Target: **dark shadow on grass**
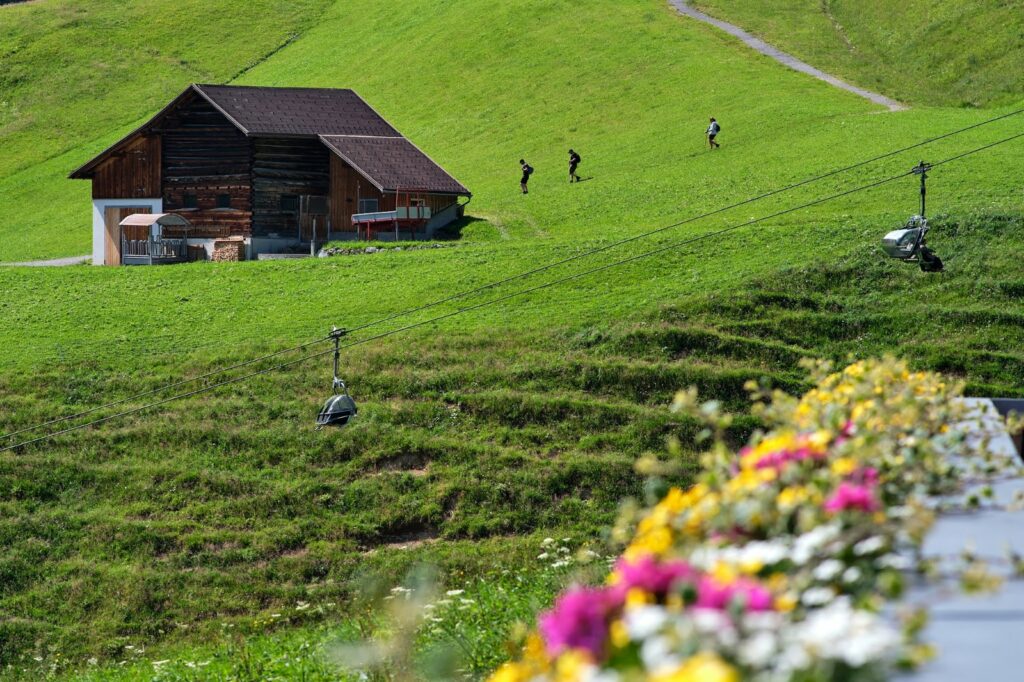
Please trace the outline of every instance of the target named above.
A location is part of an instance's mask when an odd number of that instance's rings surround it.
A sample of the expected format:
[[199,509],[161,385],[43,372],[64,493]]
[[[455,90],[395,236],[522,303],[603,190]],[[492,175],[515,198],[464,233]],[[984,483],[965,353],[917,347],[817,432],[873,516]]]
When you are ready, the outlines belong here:
[[455,241],[461,239],[464,229],[471,225],[482,222],[489,222],[482,218],[471,216],[465,216],[457,220],[436,231],[433,238],[438,241]]

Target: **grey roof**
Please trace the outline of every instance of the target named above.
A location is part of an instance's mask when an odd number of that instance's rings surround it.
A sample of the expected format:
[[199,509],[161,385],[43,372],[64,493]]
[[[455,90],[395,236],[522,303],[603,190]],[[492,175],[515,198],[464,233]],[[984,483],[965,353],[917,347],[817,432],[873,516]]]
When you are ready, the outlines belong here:
[[415,190],[445,194],[470,195],[469,191],[416,146],[403,137],[393,136],[388,137],[321,135],[320,138],[327,147],[359,172],[382,191]]

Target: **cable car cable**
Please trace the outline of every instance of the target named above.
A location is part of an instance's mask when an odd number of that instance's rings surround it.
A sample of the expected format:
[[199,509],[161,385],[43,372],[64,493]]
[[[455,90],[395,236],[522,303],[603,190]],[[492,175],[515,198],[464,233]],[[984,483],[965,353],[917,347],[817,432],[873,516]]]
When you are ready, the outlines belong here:
[[[702,219],[808,185],[813,183],[945,139],[1024,113],[1022,108],[882,154],[778,189],[774,190],[665,226],[606,244],[557,261],[464,291],[360,325],[348,331],[353,332],[374,326],[468,296],[578,260]],[[132,342],[161,339],[174,339],[173,334],[132,340]],[[94,340],[94,345],[105,345],[108,341]],[[313,343],[323,342],[328,339],[323,337]],[[180,384],[181,382],[164,387],[169,388]],[[205,377],[197,377],[186,381],[197,380]],[[216,340],[207,345],[215,345]]]
[[[421,321],[390,330],[340,346],[344,349],[374,341],[499,303],[592,274],[633,262],[683,246],[731,232],[761,222],[896,181],[913,174],[912,170],[848,190],[740,223],[715,231],[677,242],[580,272],[514,292]],[[236,377],[88,422],[63,429],[1,448],[0,452],[11,450],[136,413],[171,402],[207,392],[223,386],[241,382],[251,378],[283,369],[336,352],[332,348],[240,376]],[[1008,142],[1024,137],[1023,132],[934,163],[933,167],[952,162]],[[329,335],[321,340],[333,340],[333,336]]]
[[[1023,108],[953,131],[838,169],[774,190],[668,225],[620,240],[523,272],[416,307],[399,312],[352,328],[349,333],[359,331],[438,306],[561,266],[645,238],[792,190],[950,137],[1024,113]],[[85,410],[3,434],[0,438],[7,439],[19,434],[77,418],[136,399],[148,396],[201,380],[330,340],[329,335],[271,353],[221,369],[178,381]],[[1010,140],[1004,140],[982,148],[986,149]],[[958,156],[948,160],[962,158]]]

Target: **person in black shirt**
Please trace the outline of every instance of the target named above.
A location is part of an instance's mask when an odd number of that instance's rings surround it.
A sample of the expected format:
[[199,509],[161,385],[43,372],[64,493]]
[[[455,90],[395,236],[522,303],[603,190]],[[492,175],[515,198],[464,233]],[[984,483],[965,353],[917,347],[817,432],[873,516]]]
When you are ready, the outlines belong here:
[[534,170],[525,160],[521,159],[519,161],[522,169],[521,188],[523,194],[527,194],[528,190],[527,183]]
[[570,183],[575,182],[580,182],[580,177],[576,174],[576,170],[581,160],[580,155],[576,153],[573,149],[569,149],[569,177]]

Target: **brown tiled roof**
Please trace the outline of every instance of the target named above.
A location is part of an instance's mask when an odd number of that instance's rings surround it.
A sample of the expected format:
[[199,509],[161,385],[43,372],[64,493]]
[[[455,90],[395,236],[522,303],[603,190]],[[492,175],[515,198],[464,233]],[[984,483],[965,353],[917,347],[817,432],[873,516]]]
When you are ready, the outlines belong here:
[[410,141],[402,137],[393,137],[320,135],[320,138],[328,148],[348,163],[382,191],[419,190],[435,193],[469,195],[469,191]]
[[399,136],[397,131],[351,89],[286,88],[241,86],[194,85],[195,90],[223,113],[246,134],[253,136],[265,135],[280,136],[354,135]]
[[287,88],[193,84],[155,115],[152,119],[72,173],[71,178],[89,178],[97,165],[111,154],[154,125],[182,102],[197,96],[202,97],[222,113],[247,136],[275,136],[319,137],[335,153],[347,161],[381,190],[412,189],[469,196],[469,191],[405,138],[351,89]]

